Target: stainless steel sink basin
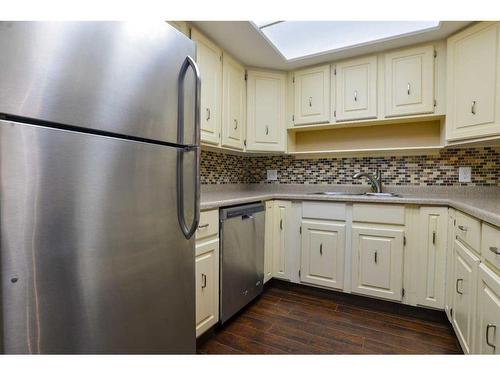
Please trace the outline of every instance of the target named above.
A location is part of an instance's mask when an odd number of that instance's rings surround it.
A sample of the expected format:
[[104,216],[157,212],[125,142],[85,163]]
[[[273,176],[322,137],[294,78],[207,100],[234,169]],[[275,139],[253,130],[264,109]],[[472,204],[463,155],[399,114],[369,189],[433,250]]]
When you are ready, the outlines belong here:
[[394,193],[384,193],[366,192],[362,193],[348,192],[342,192],[340,191],[332,192],[326,191],[328,192],[319,192],[311,193],[316,195],[335,196],[363,196],[384,197],[398,197],[401,195]]
[[311,193],[317,195],[338,196],[356,196],[365,195],[365,193],[344,192],[343,192],[314,192],[316,193]]

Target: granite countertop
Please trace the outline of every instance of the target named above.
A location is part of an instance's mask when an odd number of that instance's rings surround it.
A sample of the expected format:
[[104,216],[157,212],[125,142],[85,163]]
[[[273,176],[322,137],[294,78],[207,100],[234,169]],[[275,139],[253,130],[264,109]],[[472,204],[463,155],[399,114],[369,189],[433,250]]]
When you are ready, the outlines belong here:
[[201,209],[203,210],[272,199],[329,201],[344,202],[358,202],[433,205],[450,206],[496,226],[500,226],[500,187],[442,187],[384,186],[384,191],[401,194],[397,197],[349,196],[333,196],[315,195],[314,192],[327,191],[365,192],[370,190],[366,185],[302,185],[268,184],[229,184],[227,185],[203,185],[201,192]]

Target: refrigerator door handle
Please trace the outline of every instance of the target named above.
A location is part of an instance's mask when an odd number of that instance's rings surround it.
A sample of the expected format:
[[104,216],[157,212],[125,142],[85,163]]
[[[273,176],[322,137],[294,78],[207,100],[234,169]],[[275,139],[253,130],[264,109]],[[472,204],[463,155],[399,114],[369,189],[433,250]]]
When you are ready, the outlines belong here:
[[[200,104],[201,80],[200,71],[195,61],[189,56],[187,56],[180,70],[178,82],[178,119],[177,144],[184,144],[184,81],[188,68],[192,68],[196,76],[195,89],[195,108],[194,145],[187,145],[183,148],[178,150],[177,157],[177,212],[179,224],[184,235],[188,239],[192,237],[198,227],[200,216]],[[192,224],[189,228],[185,222],[184,209],[184,154],[187,152],[195,152],[195,178],[194,201],[194,215]]]

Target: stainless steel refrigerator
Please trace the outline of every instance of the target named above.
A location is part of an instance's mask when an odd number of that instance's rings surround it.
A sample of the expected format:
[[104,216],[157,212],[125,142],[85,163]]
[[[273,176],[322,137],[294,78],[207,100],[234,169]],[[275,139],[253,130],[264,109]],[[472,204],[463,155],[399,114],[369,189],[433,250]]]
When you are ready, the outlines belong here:
[[195,60],[195,44],[165,22],[0,22],[0,181],[1,353],[195,353],[194,233],[199,217],[199,109],[200,79]]

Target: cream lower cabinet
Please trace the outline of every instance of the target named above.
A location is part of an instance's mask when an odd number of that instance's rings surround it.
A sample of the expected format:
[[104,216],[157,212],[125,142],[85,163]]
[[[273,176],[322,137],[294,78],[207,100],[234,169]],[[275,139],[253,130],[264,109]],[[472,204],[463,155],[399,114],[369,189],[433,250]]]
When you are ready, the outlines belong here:
[[354,224],[352,230],[352,291],[356,293],[398,301],[402,300],[403,276],[404,229],[390,229],[383,227]]
[[416,265],[417,283],[416,287],[417,295],[417,304],[440,309],[444,308],[446,272],[446,257],[448,210],[446,207],[420,207],[420,224],[418,230],[419,245],[416,249],[417,253],[417,261]]
[[265,204],[266,208],[265,215],[265,235],[264,258],[264,278],[263,282],[265,283],[270,280],[273,276],[273,245],[274,223],[273,217],[274,213],[274,201],[267,201]]
[[343,289],[344,281],[344,264],[345,242],[345,223],[314,220],[302,220],[302,227],[301,271],[300,276],[301,282],[327,287],[339,289]]
[[488,267],[482,263],[479,267],[479,273],[477,295],[477,302],[474,353],[479,354],[500,354],[500,277]]
[[218,224],[218,209],[206,211],[200,213],[200,223],[196,233],[195,260],[196,320],[196,336],[198,337],[218,322],[219,318],[219,247]]
[[291,210],[293,204],[289,201],[283,201],[277,200],[274,201],[273,214],[273,255],[272,259],[273,277],[289,280],[290,278],[290,272],[287,260],[287,243],[289,238],[291,238],[291,233],[289,233],[289,217]]
[[453,299],[454,291],[453,286],[453,281],[454,273],[453,275],[454,258],[453,253],[454,255],[455,228],[455,210],[450,208],[448,211],[447,246],[446,255],[446,275],[445,298],[445,302],[444,309],[450,322],[452,320],[451,311],[453,303]]
[[456,239],[454,243],[454,288],[452,318],[452,323],[463,350],[467,354],[472,352],[474,332],[474,325],[476,305],[476,286],[479,262],[479,258],[470,251],[460,240]]

